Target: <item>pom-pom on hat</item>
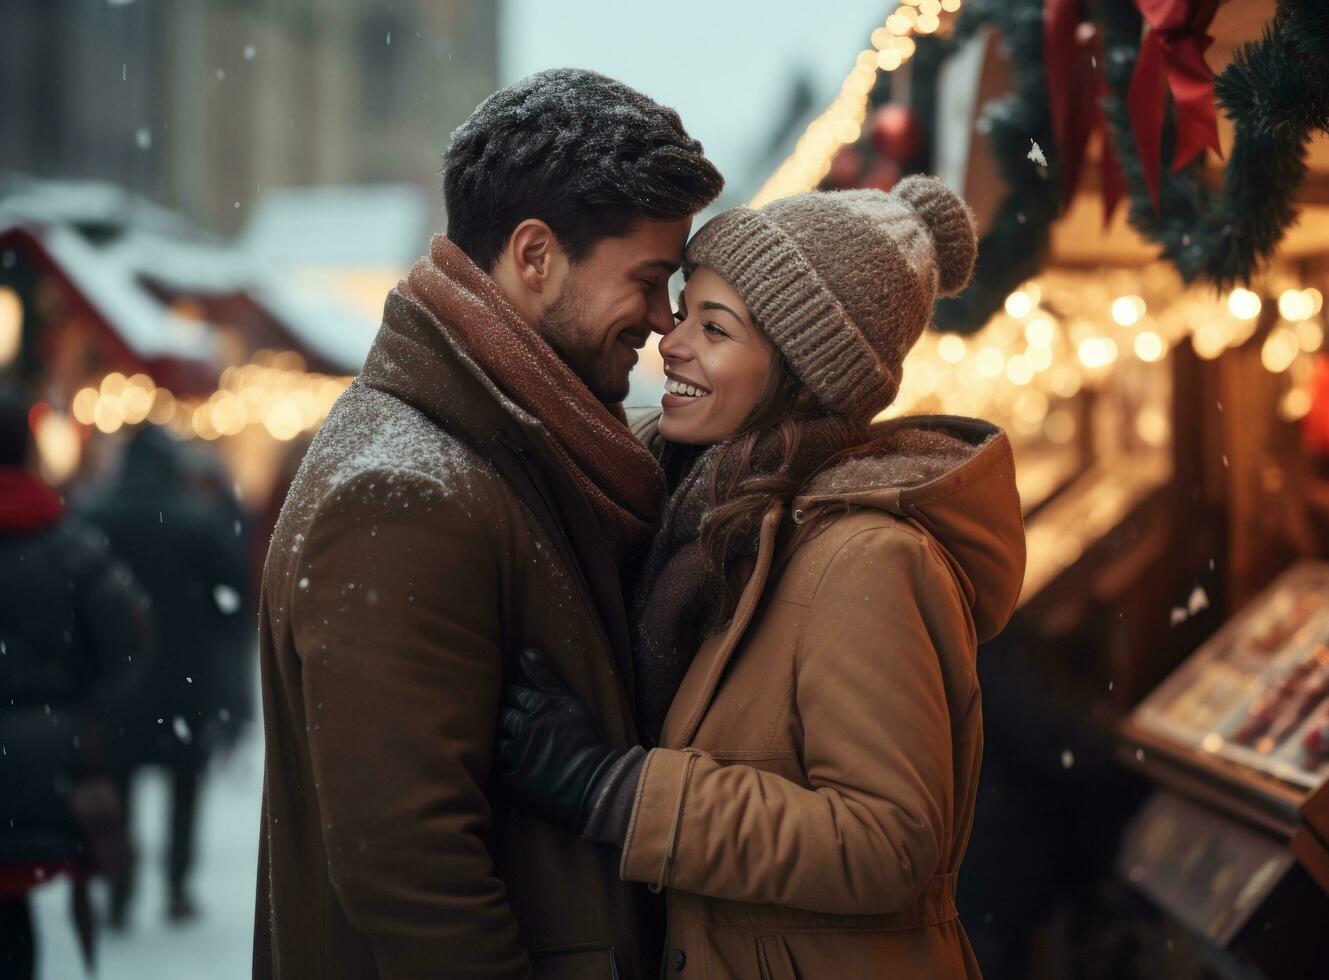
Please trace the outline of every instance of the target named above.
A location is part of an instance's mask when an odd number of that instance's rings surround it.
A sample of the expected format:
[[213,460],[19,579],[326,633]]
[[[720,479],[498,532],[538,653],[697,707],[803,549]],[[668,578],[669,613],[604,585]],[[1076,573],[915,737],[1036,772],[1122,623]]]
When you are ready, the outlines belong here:
[[778,200],[759,209],[735,208],[714,218],[695,235],[687,247],[687,270],[706,265],[740,293],[760,327],[785,357],[793,371],[827,409],[863,422],[891,404],[899,391],[902,362],[929,323],[937,296],[958,293],[969,281],[978,245],[972,213],[963,200],[934,177],[910,176],[889,192],[870,189],[807,193]]

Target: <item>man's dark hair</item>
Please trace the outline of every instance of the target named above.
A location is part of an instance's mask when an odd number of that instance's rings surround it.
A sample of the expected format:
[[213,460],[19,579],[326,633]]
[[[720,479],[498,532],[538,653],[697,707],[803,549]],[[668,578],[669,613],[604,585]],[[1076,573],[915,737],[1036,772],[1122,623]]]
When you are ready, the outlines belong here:
[[490,272],[513,230],[523,220],[536,217],[549,225],[572,262],[581,259],[600,239],[625,235],[638,220],[676,220],[696,214],[718,196],[724,180],[704,154],[701,144],[688,135],[677,112],[608,77],[586,70],[556,69],[537,73],[488,97],[454,133],[444,159],[444,195],[448,219],[447,236],[481,268]]
[[27,462],[30,444],[29,416],[33,403],[25,388],[17,380],[10,377],[0,376],[0,467],[23,467]]

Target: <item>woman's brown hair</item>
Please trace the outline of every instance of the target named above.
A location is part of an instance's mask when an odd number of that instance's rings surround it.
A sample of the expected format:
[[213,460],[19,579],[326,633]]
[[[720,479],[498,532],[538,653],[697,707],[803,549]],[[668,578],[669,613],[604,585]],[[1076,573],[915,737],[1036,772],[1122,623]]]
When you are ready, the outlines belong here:
[[[801,383],[777,348],[763,394],[738,435],[726,441],[708,477],[707,494],[708,507],[700,529],[700,550],[717,599],[706,629],[709,634],[723,627],[731,619],[744,583],[746,569],[740,560],[742,544],[755,538],[763,516],[773,502],[790,503],[809,474],[795,471],[804,424],[824,414],[809,390]],[[830,460],[814,460],[810,468],[816,470]],[[861,445],[848,454],[866,449]]]

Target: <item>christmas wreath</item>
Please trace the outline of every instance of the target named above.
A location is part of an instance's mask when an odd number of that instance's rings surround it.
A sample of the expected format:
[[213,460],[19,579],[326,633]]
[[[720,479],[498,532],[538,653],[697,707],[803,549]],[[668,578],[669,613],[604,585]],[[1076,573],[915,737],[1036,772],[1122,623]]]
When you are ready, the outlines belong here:
[[[1129,221],[1143,237],[1160,245],[1186,282],[1206,280],[1223,289],[1245,281],[1270,257],[1297,216],[1293,198],[1306,175],[1306,144],[1316,131],[1329,131],[1329,5],[1322,0],[1277,0],[1275,16],[1259,40],[1244,45],[1213,83],[1217,104],[1233,123],[1235,136],[1220,188],[1204,183],[1202,157],[1177,172],[1164,167],[1159,175],[1156,205],[1135,139],[1129,105],[1130,87],[1140,50],[1141,15],[1134,7],[1116,1],[1097,4],[1106,55],[1104,68],[1109,92],[1103,103],[1118,162],[1124,173],[1130,196]],[[1162,159],[1171,157],[1177,138],[1175,119],[1163,128]]]

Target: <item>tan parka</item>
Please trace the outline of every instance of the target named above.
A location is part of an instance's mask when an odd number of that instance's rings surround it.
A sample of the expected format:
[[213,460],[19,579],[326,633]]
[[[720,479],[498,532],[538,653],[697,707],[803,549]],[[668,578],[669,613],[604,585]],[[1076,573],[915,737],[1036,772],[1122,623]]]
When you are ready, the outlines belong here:
[[[1024,573],[1024,534],[1009,440],[998,429],[976,420],[931,417],[895,422],[900,452],[841,464],[812,482],[788,515],[777,505],[764,517],[756,566],[728,630],[706,641],[696,656],[667,717],[661,744],[647,758],[620,867],[625,878],[668,890],[669,928],[665,969],[693,977],[834,980],[861,977],[955,978],[981,976],[953,904],[955,884],[972,821],[982,748],[981,703],[975,668],[976,645],[1000,631],[1013,611]],[[958,438],[949,455],[911,451],[915,433],[938,428]]]

